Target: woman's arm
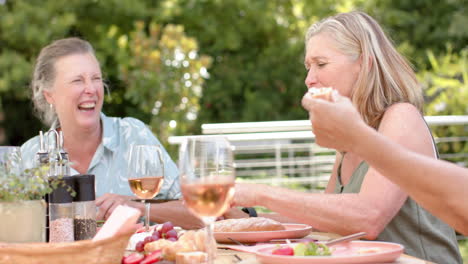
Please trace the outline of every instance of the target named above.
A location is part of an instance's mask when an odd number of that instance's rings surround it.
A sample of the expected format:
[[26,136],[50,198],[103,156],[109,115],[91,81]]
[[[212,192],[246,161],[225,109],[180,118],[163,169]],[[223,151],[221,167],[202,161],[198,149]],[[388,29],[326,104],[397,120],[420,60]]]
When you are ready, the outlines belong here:
[[303,105],[310,112],[313,122],[313,128],[317,142],[321,146],[340,149],[353,152],[365,159],[375,169],[403,188],[408,194],[425,208],[464,234],[468,234],[468,204],[465,199],[468,195],[468,170],[447,162],[430,158],[408,150],[378,133],[364,123],[348,98],[336,96],[336,102],[329,102],[312,98],[306,94],[303,99]]
[[[365,230],[368,234],[367,238],[372,239],[376,238],[390,220],[394,217],[405,201],[407,197],[398,187],[384,177],[377,171],[371,168],[366,175],[360,193],[354,194],[309,194],[275,187],[259,185],[254,186],[242,184],[236,185],[236,205],[249,206],[257,205],[264,206],[287,217],[291,218],[299,222],[307,223],[320,230],[338,233],[342,235]],[[381,122],[381,133],[404,146],[428,155],[432,155],[431,139],[427,129],[420,115],[414,107],[400,105],[389,111]]]
[[[408,150],[390,141],[365,126],[359,131],[368,139],[366,143],[355,147],[354,150],[367,160],[377,170],[408,192],[410,196],[427,209],[462,233],[468,236],[468,169],[460,167],[448,162],[440,160],[435,160]],[[393,154],[389,155],[381,155],[382,150]]]
[[[172,202],[158,203],[152,203],[150,207],[150,218],[152,222],[162,223],[170,220],[174,225],[179,226],[185,229],[195,229],[202,228],[204,225],[201,220],[189,212],[187,208],[183,205],[182,201],[170,201]],[[144,216],[145,214],[145,206],[142,202],[131,201],[136,197],[116,194],[107,193],[96,199],[96,205],[99,209],[97,217],[98,220],[102,220],[107,219],[118,205],[127,205],[139,209]]]

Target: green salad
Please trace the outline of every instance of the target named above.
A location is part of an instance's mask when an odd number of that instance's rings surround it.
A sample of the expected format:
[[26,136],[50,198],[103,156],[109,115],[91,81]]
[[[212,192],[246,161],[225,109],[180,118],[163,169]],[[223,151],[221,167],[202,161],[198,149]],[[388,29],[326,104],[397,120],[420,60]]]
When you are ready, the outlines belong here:
[[332,253],[328,246],[327,246],[323,244],[312,242],[308,242],[306,243],[301,243],[297,244],[294,248],[294,256],[330,256]]

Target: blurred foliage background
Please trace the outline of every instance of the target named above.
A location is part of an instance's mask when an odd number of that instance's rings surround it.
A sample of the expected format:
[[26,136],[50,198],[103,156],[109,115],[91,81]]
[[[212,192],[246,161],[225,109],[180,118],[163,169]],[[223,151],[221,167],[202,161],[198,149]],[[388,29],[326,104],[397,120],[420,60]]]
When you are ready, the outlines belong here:
[[[357,9],[365,11],[376,18],[394,40],[400,50],[414,65],[426,93],[426,114],[433,115],[468,114],[468,98],[467,82],[468,0],[227,0],[74,0],[62,1],[40,0],[0,0],[0,145],[20,145],[45,127],[33,116],[28,87],[34,61],[41,48],[56,39],[71,36],[78,36],[89,40],[95,48],[110,88],[103,111],[110,116],[134,116],[147,123],[163,142],[171,135],[198,134],[202,123],[307,119],[306,114],[300,105],[300,100],[305,90],[304,80],[306,72],[303,65],[304,45],[304,34],[309,25],[326,16]],[[456,132],[458,136],[467,136],[465,131],[435,130],[438,137]],[[456,150],[468,147],[463,145],[447,145],[446,149]]]

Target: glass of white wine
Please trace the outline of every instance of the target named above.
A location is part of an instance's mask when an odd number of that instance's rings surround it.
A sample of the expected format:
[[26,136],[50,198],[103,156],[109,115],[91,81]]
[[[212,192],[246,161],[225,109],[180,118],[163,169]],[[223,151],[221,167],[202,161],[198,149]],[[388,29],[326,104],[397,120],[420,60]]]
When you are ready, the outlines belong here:
[[145,231],[149,233],[150,204],[147,200],[155,197],[159,192],[164,180],[164,169],[163,154],[161,148],[156,145],[133,145],[131,149],[128,166],[127,175],[128,182],[132,191],[145,205]]
[[221,216],[229,207],[234,196],[235,174],[233,163],[233,158],[232,147],[226,138],[221,136],[197,136],[193,137],[188,137],[181,145],[179,156],[179,163],[181,188],[185,205],[189,208],[190,211],[202,219],[206,226],[207,235],[206,246],[208,258],[207,263],[212,264],[214,260],[215,244],[213,234],[213,224],[217,217]]

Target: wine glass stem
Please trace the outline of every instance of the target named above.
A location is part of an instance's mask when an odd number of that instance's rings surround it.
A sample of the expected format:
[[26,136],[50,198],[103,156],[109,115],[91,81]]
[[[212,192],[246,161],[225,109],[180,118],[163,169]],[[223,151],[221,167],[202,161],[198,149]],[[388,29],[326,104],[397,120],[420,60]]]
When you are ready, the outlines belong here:
[[216,255],[215,253],[216,247],[216,243],[214,240],[213,224],[216,218],[211,217],[207,217],[203,219],[203,220],[206,226],[206,241],[205,239],[206,244],[207,260],[207,264],[213,264]]
[[145,218],[145,231],[148,232],[149,232],[150,210],[150,204],[149,202],[145,202],[145,200],[143,201],[145,204],[145,213],[146,211]]

